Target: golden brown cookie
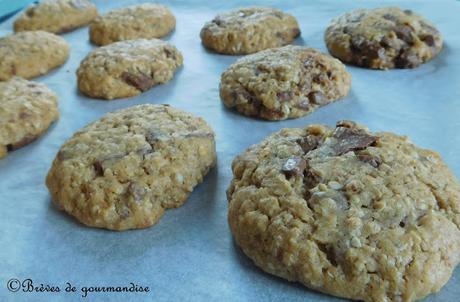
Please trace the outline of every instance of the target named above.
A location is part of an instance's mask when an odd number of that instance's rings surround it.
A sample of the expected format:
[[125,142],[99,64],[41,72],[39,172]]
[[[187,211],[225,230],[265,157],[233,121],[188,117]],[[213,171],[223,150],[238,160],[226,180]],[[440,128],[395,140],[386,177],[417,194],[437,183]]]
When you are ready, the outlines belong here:
[[195,186],[200,183],[216,160],[214,133],[203,119],[165,105],[140,105],[110,113],[79,131],[63,145],[58,153],[48,174],[46,182],[54,202],[65,211],[86,225],[114,230],[123,230],[148,227],[157,223],[167,209],[179,207],[185,202]]
[[125,40],[161,38],[174,30],[176,22],[175,18],[171,11],[166,6],[155,4],[146,4],[136,5],[114,10],[105,15],[98,18],[91,24],[89,32],[91,41],[98,45],[106,45],[115,42]]
[[236,55],[239,54],[247,54],[270,48],[283,46],[291,43],[294,39],[300,35],[300,29],[296,19],[291,15],[282,12],[276,9],[261,7],[251,7],[247,8],[243,8],[218,15],[211,21],[206,23],[202,29],[200,34],[202,42],[204,46],[219,53]]
[[88,0],[45,0],[29,7],[14,21],[14,29],[16,32],[23,31],[32,31],[41,30],[53,33],[61,33],[68,32],[88,24],[96,18],[98,14],[96,6]]
[[6,157],[7,153],[26,145],[33,141],[45,132],[53,122],[57,120],[59,116],[57,100],[56,94],[49,89],[43,84],[33,82],[17,77],[15,77],[7,81],[0,83],[0,158]]
[[352,122],[342,121],[335,127],[313,125],[303,128],[283,129],[271,135],[260,143],[251,147],[232,162],[233,180],[227,192],[229,204],[229,223],[236,242],[255,263],[265,271],[291,281],[299,281],[309,288],[340,297],[370,302],[381,301],[415,301],[440,290],[449,279],[460,259],[460,185],[437,153],[417,147],[405,137],[385,132],[374,133]]
[[47,73],[51,70],[65,63],[69,56],[70,48],[66,41],[62,38],[54,34],[42,31],[26,31],[0,38],[0,81],[4,81],[9,79],[16,75],[28,79],[36,77]]
[[220,96],[225,105],[230,108],[234,108],[243,114],[270,120],[281,120],[300,117],[312,112],[318,108],[341,98],[347,95],[351,84],[351,76],[346,70],[344,65],[338,60],[311,48],[289,45],[284,47],[265,50],[242,58],[232,65],[222,74],[220,86]]
[[181,66],[183,62],[183,58],[180,52],[175,47],[168,43],[157,39],[146,40],[146,39],[122,41],[98,48],[89,54],[81,63],[77,71],[78,85],[81,92],[91,97],[98,98],[109,99],[128,97],[137,95],[149,89],[155,85],[165,83],[172,79],[177,68]]
[[330,53],[344,62],[375,69],[404,68],[413,68],[434,58],[442,50],[443,40],[439,31],[428,21],[410,10],[402,10],[396,7],[386,7],[374,9],[359,9],[345,14],[332,20],[325,33],[325,40]]

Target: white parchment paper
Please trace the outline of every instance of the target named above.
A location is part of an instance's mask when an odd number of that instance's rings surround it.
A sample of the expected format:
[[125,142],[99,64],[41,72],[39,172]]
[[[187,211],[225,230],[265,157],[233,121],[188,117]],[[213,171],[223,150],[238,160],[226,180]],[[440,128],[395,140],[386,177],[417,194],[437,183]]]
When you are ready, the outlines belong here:
[[[418,145],[438,151],[456,175],[460,177],[460,134],[460,2],[456,1],[286,1],[162,1],[170,6],[177,19],[177,29],[166,38],[181,50],[185,58],[184,66],[176,75],[173,81],[132,98],[112,101],[95,100],[83,96],[77,91],[75,72],[80,62],[89,51],[96,48],[88,42],[87,27],[62,35],[72,47],[70,59],[64,66],[35,80],[45,83],[59,95],[61,117],[40,140],[10,154],[0,162],[0,301],[284,301],[342,301],[337,298],[321,294],[264,273],[251,262],[233,242],[227,223],[227,202],[225,192],[231,178],[230,162],[238,154],[280,128],[301,126],[312,123],[334,124],[338,119],[351,119],[364,124],[374,131],[385,130],[407,135]],[[323,39],[323,33],[331,18],[354,8],[394,5],[413,10],[431,20],[445,37],[445,48],[436,59],[413,70],[375,71],[348,66],[353,78],[351,92],[345,99],[322,108],[303,118],[278,122],[269,122],[246,117],[224,108],[219,99],[218,88],[221,73],[239,57],[218,55],[205,50],[200,43],[199,32],[203,24],[220,11],[248,5],[267,5],[280,8],[296,16],[301,26],[302,35],[295,43],[327,51]],[[143,230],[117,232],[88,228],[53,207],[44,180],[51,163],[61,144],[79,129],[107,112],[143,103],[167,103],[203,117],[217,132],[218,165],[195,190],[185,205],[179,209],[169,210],[156,226]],[[456,302],[460,299],[460,269],[457,268],[449,282],[438,294],[428,297],[426,301]],[[95,286],[129,286],[130,282],[151,288],[149,293],[89,293],[84,299],[80,288]],[[33,280],[35,286],[60,286],[61,292],[9,292],[6,283],[12,278]],[[141,1],[102,1],[95,1],[101,13]],[[0,36],[12,32],[12,18],[0,25]],[[65,293],[66,281],[76,287],[77,293]]]

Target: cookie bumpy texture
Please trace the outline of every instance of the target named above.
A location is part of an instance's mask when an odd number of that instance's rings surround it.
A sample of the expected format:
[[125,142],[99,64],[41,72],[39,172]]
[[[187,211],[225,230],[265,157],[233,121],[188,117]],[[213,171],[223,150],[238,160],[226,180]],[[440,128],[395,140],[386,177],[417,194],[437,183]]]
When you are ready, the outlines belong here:
[[84,128],[63,144],[56,157],[48,174],[46,182],[54,202],[65,211],[86,225],[114,230],[122,230],[148,227],[158,222],[166,209],[179,207],[184,203],[194,188],[203,178],[214,164],[216,156],[214,134],[212,130],[203,119],[165,105],[140,105],[111,113]]
[[44,74],[57,67],[65,63],[69,55],[70,47],[64,39],[54,34],[42,31],[26,31],[0,38],[0,81],[4,81],[9,79],[16,75],[28,79]]
[[14,21],[14,29],[16,32],[23,31],[30,31],[41,30],[54,33],[61,33],[68,32],[88,24],[96,18],[98,14],[96,6],[88,0],[46,0],[29,7]]
[[182,65],[183,61],[182,55],[175,47],[168,43],[157,39],[148,40],[144,39],[122,41],[98,48],[89,54],[81,63],[77,71],[78,85],[81,92],[91,97],[98,98],[109,99],[128,97],[137,95],[149,89],[155,85],[165,83],[169,81],[173,78],[175,70]]
[[280,120],[299,117],[307,114],[322,106],[346,96],[350,88],[351,78],[350,74],[345,70],[345,66],[338,60],[311,48],[289,45],[284,47],[265,50],[242,58],[232,65],[222,74],[220,86],[220,95],[222,100],[227,107],[234,108],[243,114],[271,120]]
[[300,29],[296,19],[292,16],[276,9],[261,7],[249,7],[217,15],[212,21],[206,23],[202,29],[200,34],[202,42],[204,46],[219,53],[232,55],[253,53],[270,48],[283,46],[291,43],[294,39],[300,35]]
[[176,20],[173,14],[166,6],[155,4],[142,4],[114,10],[103,16],[97,18],[90,26],[89,32],[91,41],[98,45],[106,45],[115,42],[124,40],[143,39],[161,38],[169,33],[175,28]]
[[434,58],[442,49],[443,41],[441,34],[430,22],[409,10],[404,10],[394,7],[386,7],[374,9],[360,9],[347,13],[332,20],[325,33],[325,40],[330,53],[344,62],[375,69],[404,68],[413,68]]
[[414,301],[438,291],[449,279],[460,258],[460,185],[436,152],[415,147],[407,138],[390,133],[371,133],[365,128],[348,121],[342,121],[334,128],[316,125],[298,129],[283,129],[250,148],[232,162],[233,179],[227,192],[229,203],[229,223],[236,242],[251,259],[265,271],[289,280],[301,282],[307,287],[336,296],[365,301]]
[[17,77],[15,77],[5,82],[0,82],[0,158],[5,157],[9,151],[15,150],[32,142],[48,129],[51,124],[59,117],[57,95],[49,89],[43,84],[36,83]]

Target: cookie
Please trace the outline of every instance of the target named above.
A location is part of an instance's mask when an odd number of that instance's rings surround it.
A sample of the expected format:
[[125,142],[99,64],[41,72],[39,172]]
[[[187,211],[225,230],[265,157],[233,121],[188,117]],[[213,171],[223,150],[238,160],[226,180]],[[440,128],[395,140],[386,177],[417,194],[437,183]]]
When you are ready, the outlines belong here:
[[209,49],[219,53],[233,55],[254,53],[265,49],[283,46],[291,43],[294,39],[300,35],[300,29],[296,19],[291,15],[282,12],[276,9],[261,7],[251,7],[249,8],[243,8],[218,15],[211,21],[206,23],[202,29],[200,34],[203,45]]
[[168,43],[160,40],[154,39],[150,40],[141,39],[137,40],[122,41],[98,48],[89,54],[81,63],[77,71],[78,85],[81,92],[91,97],[97,98],[110,99],[128,97],[137,95],[149,89],[155,85],[165,83],[169,81],[173,78],[175,70],[182,65],[183,61],[182,55],[175,47]]
[[160,38],[165,36],[175,28],[176,21],[174,16],[170,10],[165,6],[156,4],[142,4],[114,10],[103,16],[97,18],[90,26],[89,32],[91,41],[97,45],[106,45],[115,42],[124,40]]
[[332,55],[347,63],[369,68],[378,69],[401,68],[413,68],[434,58],[442,50],[443,40],[441,34],[430,22],[409,10],[402,10],[396,7],[386,7],[374,9],[360,9],[347,13],[332,20],[325,33],[325,40],[328,48]]
[[0,38],[0,81],[4,81],[9,79],[16,75],[28,79],[36,77],[45,74],[51,70],[65,63],[69,56],[70,48],[66,41],[62,38],[54,34],[42,31],[33,31],[29,32],[22,32]]
[[148,227],[157,223],[167,209],[180,207],[214,164],[216,156],[214,134],[212,130],[203,119],[165,105],[140,105],[110,113],[79,131],[62,146],[57,155],[47,176],[46,183],[54,201],[58,206],[84,224],[89,226],[117,230],[123,230]]
[[44,1],[29,7],[14,21],[14,29],[16,32],[23,31],[32,31],[41,30],[53,33],[65,33],[88,24],[96,18],[98,14],[96,6],[88,0],[46,0]]
[[6,82],[0,82],[0,158],[5,157],[9,152],[24,146],[35,140],[46,131],[53,122],[59,118],[57,95],[49,89],[43,84],[32,82],[18,77],[14,77]]
[[407,138],[386,132],[372,133],[365,128],[348,121],[342,121],[334,128],[317,125],[294,129],[283,129],[271,135],[260,143],[251,147],[232,162],[233,179],[227,193],[229,204],[229,224],[237,244],[263,270],[288,280],[300,282],[309,288],[336,296],[365,301],[415,301],[439,290],[449,279],[460,259],[460,185],[437,153],[413,145]]
[[280,120],[299,117],[307,114],[315,110],[319,107],[327,104],[347,95],[350,88],[351,76],[340,61],[311,48],[289,45],[284,47],[265,50],[242,58],[232,65],[222,74],[220,86],[220,96],[225,105],[230,108],[234,108],[242,114],[270,120]]

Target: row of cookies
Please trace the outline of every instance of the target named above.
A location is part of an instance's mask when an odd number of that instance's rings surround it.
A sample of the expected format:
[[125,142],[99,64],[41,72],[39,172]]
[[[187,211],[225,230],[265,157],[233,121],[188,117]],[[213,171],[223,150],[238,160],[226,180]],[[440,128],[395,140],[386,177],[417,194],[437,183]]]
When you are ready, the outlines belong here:
[[[7,152],[14,150],[32,141],[45,131],[58,118],[57,95],[44,85],[25,80],[45,74],[65,63],[69,57],[70,47],[65,40],[53,33],[63,33],[91,23],[90,32],[92,41],[97,44],[105,44],[97,39],[129,39],[131,33],[143,23],[143,18],[136,24],[131,15],[143,16],[153,24],[159,23],[168,25],[166,31],[159,26],[150,26],[156,30],[147,35],[160,36],[173,29],[175,25],[175,18],[165,6],[148,4],[119,9],[99,18],[96,7],[89,0],[52,0],[39,3],[28,8],[14,21],[15,34],[0,38],[0,82],[0,97],[2,102],[0,135],[0,158],[6,156]],[[135,48],[129,40],[121,47],[113,47],[107,51],[103,50],[90,55],[79,70],[79,87],[90,96],[98,92],[92,87],[98,87],[102,93],[113,93],[120,95],[132,96],[156,84],[168,81],[172,76],[173,70],[182,64],[182,55],[172,46],[159,40],[143,40],[137,42]],[[134,64],[124,64],[132,58],[125,50],[133,48],[138,56],[143,55],[147,58]],[[128,33],[121,33],[117,21],[130,19],[131,27],[123,27]],[[134,68],[138,74],[146,68],[152,77],[138,77],[128,71]],[[121,82],[116,80],[113,76],[115,70],[123,70],[116,75]],[[107,67],[107,73],[103,75],[99,71]],[[114,58],[110,58],[109,53],[116,53]],[[160,59],[162,55],[168,57],[164,60]],[[110,98],[110,94],[103,96]]]

